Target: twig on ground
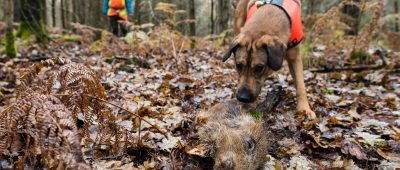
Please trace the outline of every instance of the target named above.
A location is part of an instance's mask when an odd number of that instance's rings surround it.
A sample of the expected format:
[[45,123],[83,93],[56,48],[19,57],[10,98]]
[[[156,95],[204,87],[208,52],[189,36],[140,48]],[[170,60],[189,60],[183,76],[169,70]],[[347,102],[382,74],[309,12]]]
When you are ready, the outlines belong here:
[[270,92],[267,96],[265,100],[257,106],[256,110],[259,112],[263,113],[267,112],[271,112],[279,103],[282,99],[283,95],[284,97],[285,92],[281,86],[278,89],[278,90]]
[[377,66],[364,66],[350,67],[334,68],[336,67],[328,68],[327,67],[320,69],[312,69],[308,71],[319,73],[329,73],[333,72],[348,71],[359,72],[367,70],[377,70],[385,68],[385,66],[381,65]]
[[338,72],[343,71],[350,71],[359,72],[367,70],[377,70],[387,68],[387,62],[385,59],[385,58],[387,55],[387,53],[380,51],[382,50],[378,50],[373,54],[378,55],[382,62],[382,64],[380,65],[366,65],[351,67],[347,67],[335,68],[335,66],[325,67],[321,69],[312,69],[310,70],[311,72],[322,73]]
[[137,117],[141,120],[147,123],[151,126],[153,127],[163,135],[167,138],[168,138],[167,134],[164,132],[157,126],[151,123],[147,120],[139,116],[138,114],[131,111],[115,104],[107,101],[103,99],[98,98],[90,95],[85,94],[83,95],[91,98],[105,103],[113,106],[128,112],[135,116],[136,117]]
[[138,57],[133,56],[131,57],[124,57],[118,56],[114,58],[120,60],[128,61],[132,60],[133,61],[139,65],[141,67],[148,69],[150,68],[150,63],[143,59]]

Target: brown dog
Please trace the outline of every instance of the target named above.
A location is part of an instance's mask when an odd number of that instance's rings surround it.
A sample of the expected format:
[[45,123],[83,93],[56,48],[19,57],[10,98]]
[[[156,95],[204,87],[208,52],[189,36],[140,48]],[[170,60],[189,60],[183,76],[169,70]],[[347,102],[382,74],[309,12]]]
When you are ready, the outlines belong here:
[[[233,55],[235,60],[236,68],[239,74],[238,88],[236,98],[242,102],[254,102],[260,93],[263,85],[266,79],[272,72],[280,69],[282,65],[284,58],[287,60],[291,74],[295,82],[297,94],[297,111],[305,111],[310,119],[316,118],[315,113],[310,108],[308,101],[304,83],[302,59],[300,55],[300,49],[298,44],[288,49],[288,43],[292,35],[292,27],[293,23],[286,12],[276,5],[266,4],[259,6],[249,19],[247,15],[250,9],[255,4],[261,2],[254,0],[241,0],[233,5],[236,6],[234,22],[234,30],[237,35],[232,45],[227,53],[224,57],[223,61],[225,61]],[[298,3],[296,0],[279,0],[282,2],[292,1]],[[296,16],[300,16],[299,12]],[[267,0],[262,1],[266,3]]]

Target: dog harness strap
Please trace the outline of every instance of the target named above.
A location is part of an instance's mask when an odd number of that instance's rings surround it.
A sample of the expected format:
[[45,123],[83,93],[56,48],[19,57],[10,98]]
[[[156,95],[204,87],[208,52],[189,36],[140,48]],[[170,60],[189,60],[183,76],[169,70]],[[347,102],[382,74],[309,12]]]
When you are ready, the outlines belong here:
[[292,48],[298,45],[302,40],[304,36],[303,28],[302,24],[301,15],[301,6],[299,0],[260,0],[255,2],[255,4],[250,7],[247,14],[247,18],[246,21],[250,19],[252,15],[256,12],[258,8],[264,5],[269,4],[274,5],[282,9],[286,14],[289,19],[291,27],[291,35],[290,39],[288,43],[288,48]]

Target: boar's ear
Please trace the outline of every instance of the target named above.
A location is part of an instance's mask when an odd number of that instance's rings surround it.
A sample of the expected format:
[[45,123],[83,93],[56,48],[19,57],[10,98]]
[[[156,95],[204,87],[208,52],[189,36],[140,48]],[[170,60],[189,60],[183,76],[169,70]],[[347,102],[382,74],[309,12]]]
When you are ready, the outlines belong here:
[[228,60],[232,55],[232,53],[233,55],[238,48],[239,48],[240,44],[238,42],[234,42],[229,48],[227,52],[225,54],[222,60],[224,62]]
[[267,64],[272,70],[276,71],[280,69],[283,63],[283,60],[286,55],[287,51],[287,48],[285,44],[276,37],[274,36],[264,35],[259,41],[258,45],[264,49],[266,51],[267,55]]

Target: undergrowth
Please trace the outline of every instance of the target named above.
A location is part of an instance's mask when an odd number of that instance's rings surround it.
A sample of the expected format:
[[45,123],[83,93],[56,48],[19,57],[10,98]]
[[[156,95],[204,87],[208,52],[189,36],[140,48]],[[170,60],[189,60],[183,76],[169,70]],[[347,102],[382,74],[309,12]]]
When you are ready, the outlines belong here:
[[[107,104],[107,95],[97,76],[85,66],[60,58],[53,58],[34,65],[25,73],[21,77],[21,85],[16,89],[17,97],[15,103],[7,107],[0,114],[0,157],[10,159],[16,169],[39,167],[54,169],[89,169],[82,155],[81,146],[82,138],[85,146],[96,148],[96,146],[103,145],[111,146],[111,153],[119,153],[134,144],[128,140],[136,138],[131,134],[125,131],[115,123],[117,117],[111,113],[111,109]],[[89,127],[96,124],[98,134],[95,140],[89,137]],[[78,129],[77,124],[79,117],[83,117],[83,127]],[[120,141],[125,138],[124,144]],[[95,153],[95,149],[91,152]]]

